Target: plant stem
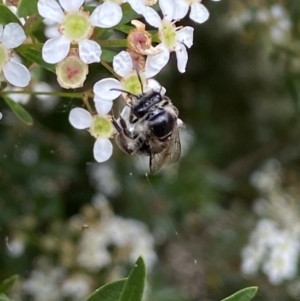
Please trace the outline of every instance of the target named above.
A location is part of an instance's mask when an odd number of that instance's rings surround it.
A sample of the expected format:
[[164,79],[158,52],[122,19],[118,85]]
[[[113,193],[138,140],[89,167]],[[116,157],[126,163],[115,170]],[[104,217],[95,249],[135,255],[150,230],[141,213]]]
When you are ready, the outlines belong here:
[[15,94],[21,94],[40,95],[51,95],[66,98],[82,98],[83,94],[83,92],[73,93],[75,92],[38,92],[28,91],[24,90],[26,91],[0,91],[0,96],[4,95]]
[[113,76],[119,80],[120,80],[120,76],[116,74],[112,67],[109,65],[104,61],[100,61],[100,62]]

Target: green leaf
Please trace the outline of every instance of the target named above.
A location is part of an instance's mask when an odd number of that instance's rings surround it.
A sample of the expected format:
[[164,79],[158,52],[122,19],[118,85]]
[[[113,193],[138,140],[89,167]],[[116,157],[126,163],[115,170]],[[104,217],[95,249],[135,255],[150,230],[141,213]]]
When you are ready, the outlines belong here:
[[19,17],[25,17],[38,13],[37,4],[38,0],[20,0],[18,5],[18,9],[17,12]]
[[102,48],[103,47],[121,47],[119,48],[127,47],[127,40],[125,39],[117,39],[113,40],[103,40],[99,41]]
[[13,300],[9,298],[5,295],[4,294],[0,294],[0,301],[13,301]]
[[128,3],[123,3],[121,7],[122,9],[123,15],[122,19],[119,24],[125,24],[131,21],[132,20],[137,19],[140,15],[135,12]]
[[130,274],[125,284],[120,297],[117,301],[141,301],[142,299],[144,289],[146,273],[145,263],[141,257],[140,256],[132,269]]
[[121,24],[119,24],[114,27],[117,30],[126,34],[129,34],[130,31],[136,27],[133,26]]
[[51,64],[46,63],[43,59],[42,56],[42,48],[43,44],[39,43],[34,43],[36,44],[24,44],[17,48],[17,51],[23,56],[33,62],[54,73],[55,73],[55,66]]
[[20,24],[22,27],[22,25],[18,17],[11,11],[10,11],[8,7],[4,5],[0,5],[0,24],[5,25],[12,22]]
[[14,275],[4,280],[0,285],[0,294],[7,292],[13,285],[18,278],[18,275]]
[[248,301],[252,299],[255,295],[258,289],[258,287],[250,287],[243,289],[226,298],[220,301]]
[[3,96],[4,99],[7,104],[19,119],[28,125],[32,125],[33,124],[33,120],[30,114],[19,104],[15,102],[10,98],[6,96]]
[[105,49],[102,49],[101,60],[105,61],[106,62],[112,62],[114,57],[117,53],[116,52]]
[[105,40],[109,38],[114,34],[114,30],[112,29],[110,29],[95,27],[93,35],[94,40],[101,39],[101,40]]
[[118,300],[120,296],[127,279],[122,279],[117,281],[109,283],[99,288],[89,296],[86,300],[87,301],[116,301]]

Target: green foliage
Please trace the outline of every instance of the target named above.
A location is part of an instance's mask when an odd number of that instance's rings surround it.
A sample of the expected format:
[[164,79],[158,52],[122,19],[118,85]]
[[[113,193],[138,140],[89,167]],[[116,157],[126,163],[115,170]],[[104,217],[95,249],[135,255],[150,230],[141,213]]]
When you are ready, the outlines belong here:
[[4,294],[0,294],[0,301],[13,301],[13,300],[9,298]]
[[140,256],[132,269],[128,278],[113,282],[105,285],[94,292],[86,301],[103,301],[101,300],[110,301],[141,301],[142,299],[144,289],[146,273],[145,263]]
[[85,300],[88,301],[103,301],[101,300],[110,301],[118,301],[120,297],[125,284],[126,284],[127,280],[128,279],[120,279],[122,280],[115,281],[107,284],[103,286],[98,289],[91,295]]
[[31,61],[52,72],[55,73],[55,69],[54,65],[47,63],[43,60],[42,55],[42,48],[43,44],[37,43],[33,44],[25,44],[18,47],[18,52],[23,56]]
[[18,278],[19,278],[18,275],[14,275],[6,279],[1,283],[0,284],[0,294],[6,293],[13,285]]
[[140,256],[132,269],[130,274],[124,286],[120,297],[117,301],[141,301],[142,299],[144,289],[146,273],[145,263],[141,257]]
[[32,125],[33,124],[33,120],[30,114],[19,104],[15,102],[10,98],[6,96],[3,96],[4,99],[7,104],[19,119],[23,122],[28,125]]
[[21,25],[22,25],[20,21],[17,16],[13,14],[11,10],[6,6],[1,4],[0,7],[0,24],[4,25],[13,22],[13,23],[17,23]]
[[112,62],[114,57],[117,53],[113,51],[105,49],[102,49],[102,59],[107,62]]
[[258,289],[257,287],[250,287],[240,290],[232,295],[220,301],[248,301],[252,299],[255,295]]
[[120,21],[119,25],[121,24],[125,24],[131,21],[132,20],[137,19],[139,15],[134,11],[133,11],[131,7],[128,3],[124,3],[122,6],[123,16],[122,20]]
[[19,17],[25,17],[38,13],[37,6],[37,4],[38,0],[20,0],[18,6],[18,8],[17,12]]

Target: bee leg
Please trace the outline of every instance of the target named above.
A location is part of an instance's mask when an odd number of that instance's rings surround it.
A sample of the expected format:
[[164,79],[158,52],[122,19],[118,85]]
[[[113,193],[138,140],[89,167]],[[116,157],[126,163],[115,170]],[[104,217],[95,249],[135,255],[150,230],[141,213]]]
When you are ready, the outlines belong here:
[[120,116],[120,124],[122,128],[122,130],[125,136],[131,139],[134,139],[134,137],[132,133],[132,132],[129,131],[127,127],[127,125],[124,119]]
[[122,130],[117,121],[113,116],[112,118],[112,122],[117,132],[120,133],[122,132]]

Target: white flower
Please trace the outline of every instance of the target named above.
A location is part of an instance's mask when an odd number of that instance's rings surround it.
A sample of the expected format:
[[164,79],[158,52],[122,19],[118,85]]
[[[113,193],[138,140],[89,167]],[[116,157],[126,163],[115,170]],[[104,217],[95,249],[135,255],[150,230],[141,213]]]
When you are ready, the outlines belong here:
[[103,229],[98,226],[91,228],[91,227],[83,233],[82,238],[79,244],[79,251],[77,260],[80,266],[84,267],[91,271],[98,271],[111,263],[111,256],[106,247],[109,242],[108,238],[103,233]]
[[44,267],[43,265],[42,269],[38,269],[34,270],[30,273],[29,279],[24,282],[24,288],[25,292],[31,295],[34,301],[56,301],[61,299],[61,293],[59,288],[61,282],[64,277],[64,270],[60,268],[48,266]]
[[118,180],[117,179],[114,166],[111,164],[106,163],[101,165],[97,164],[92,164],[90,170],[90,176],[96,190],[107,196],[112,196],[116,197],[120,192],[121,190],[121,186]]
[[160,0],[160,6],[164,16],[163,20],[154,9],[147,7],[143,14],[147,22],[152,26],[158,28],[158,33],[161,43],[155,47],[159,53],[155,55],[147,57],[146,62],[147,77],[153,77],[169,62],[170,52],[176,52],[178,70],[182,73],[185,72],[188,56],[186,48],[190,48],[193,44],[193,36],[194,28],[187,26],[180,29],[175,26],[173,21],[176,8],[175,4],[173,0]]
[[281,182],[281,167],[280,162],[275,159],[270,159],[263,165],[261,169],[251,174],[250,181],[252,184],[254,186],[262,192],[267,193],[271,191],[278,186]]
[[246,275],[250,275],[255,274],[258,270],[260,264],[264,254],[264,250],[261,248],[257,248],[256,246],[248,245],[242,250],[242,260],[241,271]]
[[112,240],[109,242],[119,248],[124,248],[130,251],[128,255],[129,262],[134,263],[139,256],[143,256],[146,263],[148,269],[152,268],[157,259],[156,254],[154,250],[154,240],[153,236],[149,232],[147,226],[141,222],[131,219],[126,219],[116,216],[101,220],[103,230],[106,236]]
[[122,79],[119,81],[113,78],[106,78],[99,81],[94,85],[95,101],[103,99],[107,101],[111,101],[115,99],[120,96],[122,92],[120,91],[112,90],[114,89],[126,91],[135,95],[138,95],[148,90],[148,89],[159,90],[163,94],[165,93],[165,89],[158,84],[158,82],[153,79],[149,79],[148,75],[149,71],[147,68],[143,71],[138,71],[142,82],[142,87],[139,80],[137,72],[133,67],[132,59],[129,53],[125,51],[121,51],[119,54],[114,57],[113,64],[113,69]]
[[272,220],[268,219],[261,219],[257,224],[255,229],[254,230],[251,235],[251,242],[258,246],[263,248],[265,249],[274,245],[276,237],[280,234],[280,231],[276,222]]
[[0,111],[0,121],[2,119],[3,115]]
[[110,111],[113,102],[104,100],[98,100],[95,104],[97,111],[98,115],[92,116],[87,110],[80,108],[76,108],[72,109],[69,116],[69,120],[73,127],[77,129],[89,129],[92,136],[96,138],[93,150],[95,160],[100,163],[106,161],[111,157],[113,148],[110,140],[109,140],[114,130],[111,122],[108,116],[105,115]]
[[4,27],[0,23],[0,71],[2,71],[7,81],[13,85],[20,87],[24,87],[28,85],[31,77],[30,73],[26,67],[15,60],[12,50],[22,44],[26,38],[24,31],[20,25],[16,23],[9,23]]
[[[201,0],[175,0],[176,9],[175,9],[173,18],[177,20],[177,19],[181,19],[185,17],[188,12],[190,6],[191,9],[189,17],[196,22],[201,24],[208,20],[209,16],[209,12],[203,4],[201,4]],[[159,0],[162,1],[166,1],[164,0]]]
[[90,16],[88,12],[81,10],[84,0],[75,0],[71,1],[67,0],[59,0],[59,3],[54,0],[38,0],[38,8],[39,14],[43,17],[58,23],[58,29],[59,35],[48,40],[45,43],[42,50],[43,59],[48,63],[55,64],[63,60],[68,55],[71,45],[75,43],[78,44],[79,54],[80,59],[85,63],[88,64],[100,61],[101,51],[100,45],[94,41],[90,40],[95,26],[105,28],[112,27],[119,23],[122,17],[122,14],[120,6],[111,2],[105,2],[97,7]]
[[269,280],[271,284],[275,285],[279,285],[280,284],[285,280],[290,280],[297,276],[297,259],[294,257],[282,256],[281,254],[277,253],[271,253],[271,255],[269,259],[265,262],[262,268],[263,272],[267,275]]
[[22,239],[18,238],[12,238],[14,239],[10,240],[7,239],[6,243],[7,249],[9,253],[9,255],[13,257],[17,257],[21,256],[24,252],[25,248],[24,242]]
[[73,300],[81,300],[85,298],[90,293],[91,289],[91,281],[86,275],[82,274],[75,274],[69,278],[64,281],[62,285],[62,292],[63,296],[71,298]]

